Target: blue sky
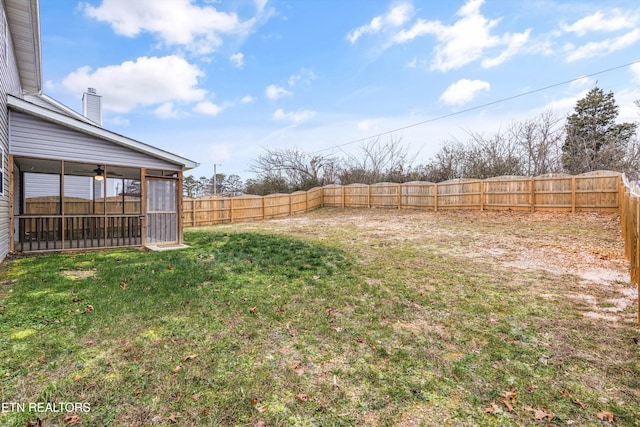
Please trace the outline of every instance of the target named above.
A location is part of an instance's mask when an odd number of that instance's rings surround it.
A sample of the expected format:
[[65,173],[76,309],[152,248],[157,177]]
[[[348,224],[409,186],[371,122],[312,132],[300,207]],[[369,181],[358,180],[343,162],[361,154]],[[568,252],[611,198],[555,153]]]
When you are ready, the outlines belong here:
[[[372,137],[400,139],[420,163],[428,160],[445,143],[457,139],[465,142],[467,131],[493,133],[515,121],[530,119],[549,109],[564,117],[594,84],[614,92],[622,121],[640,120],[640,111],[632,102],[640,98],[640,64],[622,66],[640,60],[640,6],[636,1],[508,0],[399,0],[104,0],[72,1],[40,1],[43,73],[46,94],[79,111],[83,92],[91,86],[103,97],[103,127],[199,162],[201,166],[187,174],[212,176],[214,162],[219,172],[250,178],[251,161],[267,148],[292,148],[338,154],[357,151],[358,141]],[[600,74],[543,90],[539,89],[595,73]],[[536,92],[503,102],[494,102],[532,91]]]

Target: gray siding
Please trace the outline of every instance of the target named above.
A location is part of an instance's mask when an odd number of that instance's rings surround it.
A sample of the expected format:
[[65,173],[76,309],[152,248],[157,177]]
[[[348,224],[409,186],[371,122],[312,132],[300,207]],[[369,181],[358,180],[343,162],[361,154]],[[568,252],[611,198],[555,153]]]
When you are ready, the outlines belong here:
[[180,171],[182,167],[133,150],[71,129],[64,126],[53,123],[20,112],[10,111],[11,154],[18,156],[23,156],[100,164],[152,168]]
[[0,262],[5,258],[9,251],[10,246],[9,239],[10,216],[9,189],[9,165],[8,161],[9,145],[9,124],[7,104],[7,94],[11,94],[15,96],[21,96],[22,92],[17,69],[17,64],[13,49],[13,45],[7,23],[4,2],[0,0],[0,6],[1,10],[0,19],[0,145],[5,152],[3,168],[3,187],[4,191],[0,198]]

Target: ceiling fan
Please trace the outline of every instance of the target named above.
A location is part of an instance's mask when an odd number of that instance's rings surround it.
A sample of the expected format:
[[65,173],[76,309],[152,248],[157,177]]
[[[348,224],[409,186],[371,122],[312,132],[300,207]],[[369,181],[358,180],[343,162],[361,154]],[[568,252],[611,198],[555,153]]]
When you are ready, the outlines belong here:
[[[97,166],[96,168],[92,170],[93,174],[93,178],[98,181],[104,180],[105,176],[105,171],[102,165],[96,165]],[[110,171],[106,173],[106,177],[121,177],[124,175],[114,173]],[[72,173],[80,174],[84,175],[87,174],[88,170],[76,170]]]

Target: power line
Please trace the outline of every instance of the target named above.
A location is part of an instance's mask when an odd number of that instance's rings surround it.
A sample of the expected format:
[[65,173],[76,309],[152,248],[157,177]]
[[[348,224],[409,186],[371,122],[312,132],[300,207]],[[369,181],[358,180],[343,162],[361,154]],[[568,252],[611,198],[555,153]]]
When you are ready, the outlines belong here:
[[577,81],[586,78],[595,76],[640,63],[639,59],[628,63],[592,73],[561,82],[525,92],[473,107],[447,114],[423,121],[411,124],[405,126],[366,137],[354,140],[337,145],[311,152],[313,154],[336,149],[359,142],[363,142],[367,140],[394,133],[418,126],[476,110],[529,95],[535,93],[543,91]]

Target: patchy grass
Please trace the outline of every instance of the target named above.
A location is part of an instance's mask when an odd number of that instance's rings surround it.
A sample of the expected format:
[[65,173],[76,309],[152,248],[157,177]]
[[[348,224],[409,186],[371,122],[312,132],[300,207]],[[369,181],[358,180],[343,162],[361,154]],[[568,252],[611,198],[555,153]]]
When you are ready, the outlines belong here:
[[228,225],[188,231],[185,238],[192,249],[173,252],[126,250],[18,258],[4,264],[0,275],[0,370],[2,402],[86,402],[90,407],[70,412],[5,411],[0,417],[1,425],[80,425],[365,425],[606,425],[611,415],[617,425],[640,425],[640,335],[635,319],[637,294],[627,280],[616,216],[458,212],[436,213],[381,210],[323,209],[304,216],[258,223]]

